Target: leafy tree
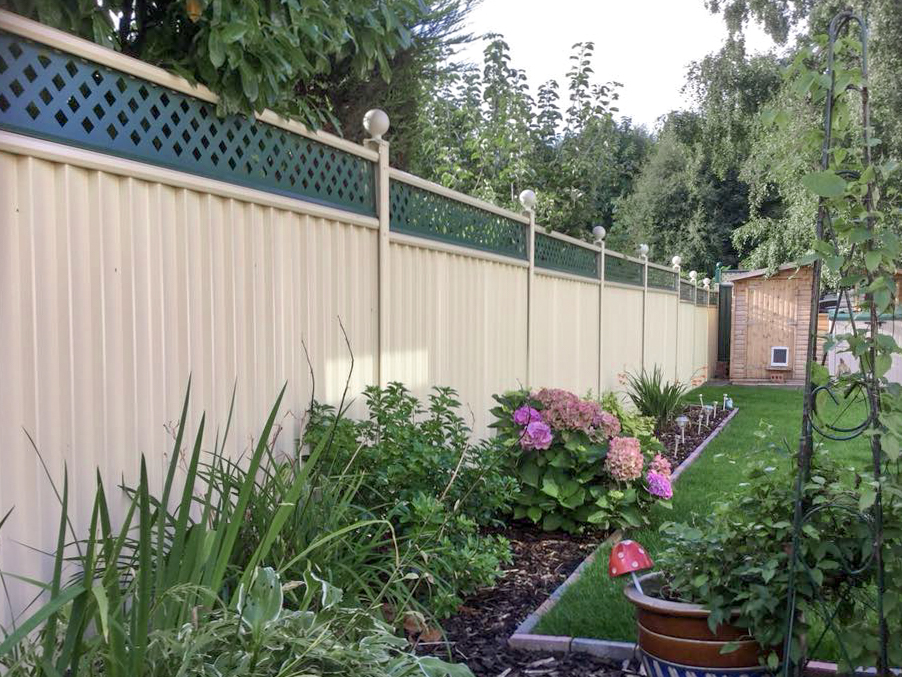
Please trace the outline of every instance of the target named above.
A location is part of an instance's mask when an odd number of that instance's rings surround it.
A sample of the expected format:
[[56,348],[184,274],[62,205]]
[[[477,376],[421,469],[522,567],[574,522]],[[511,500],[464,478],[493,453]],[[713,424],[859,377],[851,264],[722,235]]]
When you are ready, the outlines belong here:
[[419,150],[411,163],[412,171],[454,189],[473,194],[506,207],[519,208],[515,198],[523,188],[533,188],[538,192],[537,219],[546,227],[588,239],[593,225],[611,226],[616,199],[629,193],[633,180],[651,142],[648,132],[634,128],[628,119],[617,123],[613,118],[619,83],[593,83],[592,57],[595,46],[591,43],[576,43],[567,82],[567,108],[563,112],[559,84],[552,80],[540,86],[534,99],[530,93],[524,72],[511,65],[508,45],[496,35],[486,48],[482,71],[472,67],[450,74],[436,84],[435,94],[422,110]]
[[650,245],[652,258],[665,262],[674,254],[682,255],[685,267],[712,271],[717,263],[735,265],[740,259],[732,240],[733,231],[744,224],[749,216],[749,186],[740,172],[752,146],[756,114],[781,86],[778,61],[772,56],[746,56],[742,40],[727,41],[723,49],[689,66],[685,90],[693,96],[697,110],[673,112],[665,118],[656,143],[630,195],[619,203],[611,245],[631,250],[642,241]]
[[338,124],[327,101],[316,92],[305,97],[305,87],[320,87],[332,76],[364,80],[376,70],[386,80],[391,72],[390,60],[414,44],[412,29],[429,16],[429,5],[417,0],[331,0],[327,3],[295,0],[101,0],[0,0],[1,6],[175,72],[192,81],[206,85],[220,96],[219,113],[262,111],[265,107],[318,128],[327,121]]
[[[748,265],[773,267],[788,261],[798,260],[813,244],[816,201],[801,185],[800,179],[819,162],[816,140],[821,136],[823,101],[817,97],[813,81],[803,81],[793,78],[783,84],[755,122],[749,152],[742,164],[741,179],[749,185],[749,221],[734,232],[733,243]],[[710,0],[706,3],[713,12],[722,12],[730,32],[739,40],[749,19],[760,22],[776,41],[786,42],[791,32],[807,22],[807,30],[798,34],[792,53],[794,73],[805,64],[817,63],[824,44],[817,36],[824,34],[833,15],[850,5],[868,20],[870,35],[869,51],[872,134],[883,142],[873,149],[875,161],[883,163],[902,156],[902,45],[902,11],[897,0]],[[892,191],[902,187],[902,179],[896,174],[888,179],[887,188]],[[901,218],[897,213],[889,226],[902,231]]]

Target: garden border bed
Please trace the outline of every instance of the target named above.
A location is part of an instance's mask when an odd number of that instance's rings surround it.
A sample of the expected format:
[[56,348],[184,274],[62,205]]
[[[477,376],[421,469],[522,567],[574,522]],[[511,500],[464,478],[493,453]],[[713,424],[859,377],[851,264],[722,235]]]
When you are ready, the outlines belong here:
[[[603,546],[620,538],[622,534],[619,530],[609,535],[546,600],[520,624],[508,640],[509,647],[517,649],[552,651],[564,653],[581,652],[617,660],[628,660],[632,658],[636,648],[634,643],[618,641],[555,635],[541,635],[532,633],[542,616],[555,606],[568,588],[577,581],[582,574],[594,560],[597,553]],[[712,440],[716,438],[737,413],[740,409],[733,409],[730,413],[673,472],[671,481],[676,482],[684,471],[696,461]]]

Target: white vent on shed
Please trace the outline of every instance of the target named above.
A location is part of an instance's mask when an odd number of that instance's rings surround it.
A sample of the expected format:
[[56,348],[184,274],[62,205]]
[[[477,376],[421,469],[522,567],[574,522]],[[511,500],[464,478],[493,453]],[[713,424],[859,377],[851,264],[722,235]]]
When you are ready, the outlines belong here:
[[789,364],[788,360],[789,358],[789,348],[784,346],[775,346],[771,348],[771,354],[770,367],[787,367]]

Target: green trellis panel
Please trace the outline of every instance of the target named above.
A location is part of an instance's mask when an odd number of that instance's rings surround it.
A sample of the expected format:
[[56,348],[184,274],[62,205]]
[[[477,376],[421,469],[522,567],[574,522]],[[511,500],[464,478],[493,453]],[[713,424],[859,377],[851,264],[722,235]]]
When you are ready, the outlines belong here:
[[542,268],[593,278],[597,278],[597,256],[596,252],[587,248],[540,233],[536,233],[535,265]]
[[239,114],[218,119],[212,104],[79,57],[0,31],[0,128],[54,141],[330,206],[375,217],[375,167],[372,161]]
[[680,286],[680,300],[685,301],[692,302],[694,299],[693,293],[694,287],[690,282],[682,281],[681,279]]
[[648,266],[647,283],[650,288],[656,288],[676,292],[677,276],[675,272],[661,269],[653,266]]
[[644,286],[643,277],[643,270],[644,266],[640,263],[613,256],[606,255],[605,262],[605,280],[607,281],[638,286]]
[[421,188],[393,179],[390,183],[390,229],[395,232],[434,239],[525,260],[527,255],[528,226],[520,222]]
[[719,302],[719,292],[712,290],[710,293],[708,303],[709,306],[718,306]]

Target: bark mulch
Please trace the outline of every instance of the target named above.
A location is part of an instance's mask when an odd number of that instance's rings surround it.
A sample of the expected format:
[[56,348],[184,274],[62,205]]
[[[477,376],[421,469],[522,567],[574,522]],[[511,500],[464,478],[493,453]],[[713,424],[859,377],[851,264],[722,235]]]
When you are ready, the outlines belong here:
[[498,532],[511,542],[513,561],[494,587],[480,591],[466,600],[456,615],[441,622],[447,638],[443,641],[418,643],[418,652],[448,659],[458,662],[466,663],[477,677],[595,677],[620,674],[620,663],[584,654],[565,654],[508,648],[507,641],[519,624],[543,602],[601,542],[603,535],[582,536],[556,532],[544,532],[527,523],[516,523]]
[[673,470],[694,451],[731,412],[731,410],[724,411],[718,406],[716,415],[711,418],[709,424],[705,423],[704,415],[702,413],[702,425],[699,433],[699,419],[701,408],[698,404],[689,407],[684,413],[690,420],[685,429],[685,443],[680,438],[680,428],[674,421],[656,432],[656,436],[664,445],[665,449],[663,453],[671,462]]

